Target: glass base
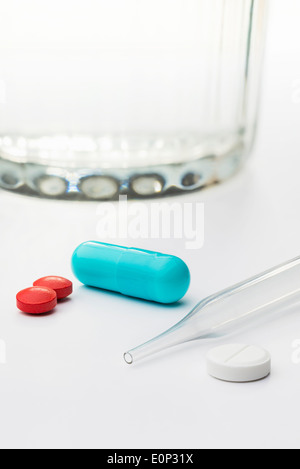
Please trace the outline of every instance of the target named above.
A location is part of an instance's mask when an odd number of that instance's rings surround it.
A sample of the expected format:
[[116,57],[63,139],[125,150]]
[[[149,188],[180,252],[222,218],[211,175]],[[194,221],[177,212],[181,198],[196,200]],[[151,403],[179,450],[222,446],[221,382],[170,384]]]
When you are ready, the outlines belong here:
[[236,134],[217,139],[201,139],[193,135],[144,138],[102,137],[97,139],[90,137],[42,137],[33,139],[17,137],[0,137],[0,188],[27,195],[69,200],[117,200],[120,195],[126,195],[130,198],[145,198],[165,195],[176,192],[194,191],[227,179],[237,172],[244,160],[247,150],[244,137]]

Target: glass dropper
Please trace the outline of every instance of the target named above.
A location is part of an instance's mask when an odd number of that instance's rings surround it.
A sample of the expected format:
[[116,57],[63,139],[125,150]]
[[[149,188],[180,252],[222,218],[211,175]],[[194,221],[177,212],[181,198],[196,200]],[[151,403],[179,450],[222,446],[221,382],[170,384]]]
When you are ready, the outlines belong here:
[[273,318],[276,314],[300,301],[300,256],[290,261],[209,297],[201,301],[186,317],[173,327],[157,337],[125,353],[124,358],[126,363],[130,364],[177,345],[200,339],[205,340],[217,339],[255,324],[259,320]]

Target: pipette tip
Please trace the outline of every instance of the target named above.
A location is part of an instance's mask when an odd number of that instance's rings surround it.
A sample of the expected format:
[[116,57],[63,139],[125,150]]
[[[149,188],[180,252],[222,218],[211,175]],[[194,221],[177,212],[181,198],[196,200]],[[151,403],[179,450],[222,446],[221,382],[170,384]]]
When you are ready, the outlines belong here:
[[133,359],[133,355],[132,357],[131,353],[127,352],[125,353],[124,353],[123,357],[125,361],[128,365],[132,365],[134,360]]

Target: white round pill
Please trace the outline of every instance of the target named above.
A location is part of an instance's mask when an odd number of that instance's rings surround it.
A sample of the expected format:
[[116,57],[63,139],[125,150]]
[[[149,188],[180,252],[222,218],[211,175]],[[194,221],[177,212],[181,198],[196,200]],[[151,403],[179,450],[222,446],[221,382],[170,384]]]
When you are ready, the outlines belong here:
[[207,370],[209,375],[220,380],[231,382],[250,382],[260,380],[268,376],[271,371],[271,356],[267,351],[259,347],[250,345],[234,344],[230,344],[228,345],[220,346],[210,351],[207,356]]

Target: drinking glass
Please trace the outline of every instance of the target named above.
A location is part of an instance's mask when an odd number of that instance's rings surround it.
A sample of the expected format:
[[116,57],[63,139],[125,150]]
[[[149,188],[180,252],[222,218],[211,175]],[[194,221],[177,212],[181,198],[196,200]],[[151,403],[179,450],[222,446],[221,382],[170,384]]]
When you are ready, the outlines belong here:
[[257,119],[267,0],[2,0],[0,8],[0,187],[25,194],[73,200],[97,200],[118,199],[120,194],[136,197],[152,197],[176,191],[192,191],[229,178],[242,166],[253,145]]

